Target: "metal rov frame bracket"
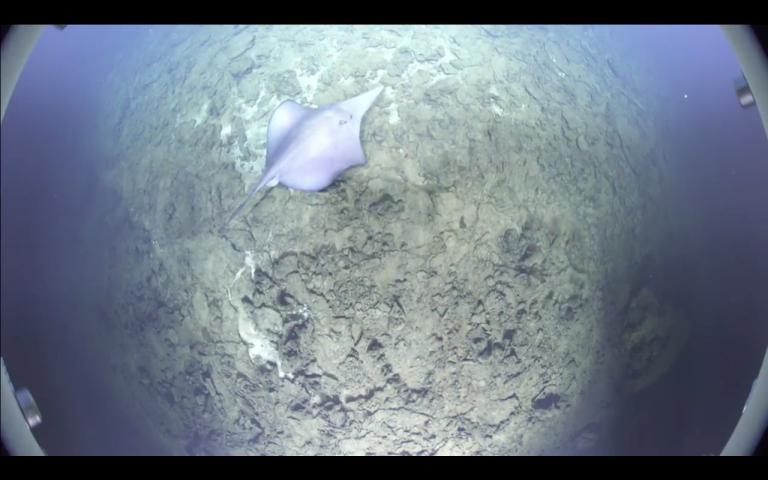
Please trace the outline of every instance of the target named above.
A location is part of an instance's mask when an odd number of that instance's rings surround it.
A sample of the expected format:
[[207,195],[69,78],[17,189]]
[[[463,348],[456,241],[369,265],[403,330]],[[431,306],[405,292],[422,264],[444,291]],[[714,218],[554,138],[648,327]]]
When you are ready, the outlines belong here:
[[[2,381],[2,399],[3,403],[15,400],[22,415],[23,422],[18,417],[4,418],[4,420],[8,420],[20,427],[24,425],[23,421],[26,421],[26,427],[31,430],[42,423],[42,415],[31,393],[25,388],[15,389],[8,374],[4,361],[4,359],[0,358]],[[45,455],[41,448],[38,453]],[[2,406],[7,409],[7,404]]]
[[746,79],[743,75],[737,78],[733,81],[734,89],[740,104],[743,108],[747,108],[755,106],[755,100],[750,87]]
[[13,392],[20,409],[29,427],[34,428],[42,423],[42,415],[32,395],[27,388],[15,389],[11,381],[5,366],[4,360],[0,357],[0,364],[2,367],[2,375],[7,378],[12,392]]
[[24,388],[15,391],[16,398],[20,408],[30,428],[34,428],[42,422],[42,417],[40,411],[35,402],[34,399],[28,389]]

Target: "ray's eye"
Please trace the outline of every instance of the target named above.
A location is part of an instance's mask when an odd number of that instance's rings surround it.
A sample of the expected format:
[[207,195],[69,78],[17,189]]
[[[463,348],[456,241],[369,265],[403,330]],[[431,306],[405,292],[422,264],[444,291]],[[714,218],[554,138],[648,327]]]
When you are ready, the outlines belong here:
[[341,120],[340,122],[339,120],[339,125],[343,125],[347,124],[347,121],[345,120]]

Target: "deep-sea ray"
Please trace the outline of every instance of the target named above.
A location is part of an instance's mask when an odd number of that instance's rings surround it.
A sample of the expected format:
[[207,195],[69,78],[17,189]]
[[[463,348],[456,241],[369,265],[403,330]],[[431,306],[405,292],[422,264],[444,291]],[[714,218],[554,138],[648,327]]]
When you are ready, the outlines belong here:
[[361,120],[384,88],[378,87],[359,96],[340,102],[315,108],[304,107],[291,100],[284,101],[275,109],[268,124],[265,168],[259,181],[247,197],[230,216],[222,227],[222,232],[241,211],[251,198],[264,187],[273,187],[280,184],[292,189],[308,191],[320,191],[332,184],[344,171],[352,167],[364,165],[366,161],[360,140]]

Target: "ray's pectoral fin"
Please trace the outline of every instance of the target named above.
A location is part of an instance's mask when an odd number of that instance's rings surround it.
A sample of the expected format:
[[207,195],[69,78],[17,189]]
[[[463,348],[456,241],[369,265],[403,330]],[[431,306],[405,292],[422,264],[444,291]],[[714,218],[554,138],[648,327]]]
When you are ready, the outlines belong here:
[[338,106],[355,116],[357,119],[361,119],[367,111],[372,105],[383,90],[383,86],[380,86],[365,93],[353,98],[338,103]]
[[265,171],[267,171],[273,162],[275,157],[274,153],[279,147],[285,139],[288,134],[312,109],[306,108],[291,100],[286,100],[279,105],[273,113],[270,119],[267,130],[266,160]]
[[359,130],[354,137],[340,143],[337,147],[336,155],[338,156],[334,163],[339,175],[345,170],[357,166],[365,165],[367,161],[362,145],[359,139]]

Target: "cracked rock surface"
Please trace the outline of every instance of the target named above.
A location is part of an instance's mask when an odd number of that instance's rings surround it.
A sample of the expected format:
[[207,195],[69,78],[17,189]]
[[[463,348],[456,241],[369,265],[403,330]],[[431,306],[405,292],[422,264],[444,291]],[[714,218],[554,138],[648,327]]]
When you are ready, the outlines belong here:
[[[640,77],[604,47],[610,31],[492,27],[220,27],[154,28],[147,32],[140,54],[118,65],[107,88],[114,103],[104,113],[104,150],[112,161],[102,167],[104,178],[123,200],[101,223],[115,238],[105,250],[103,336],[120,354],[112,367],[126,389],[175,452],[193,455],[496,455],[584,451],[596,445],[624,383],[636,381],[645,364],[628,362],[624,351],[644,342],[622,343],[622,326],[640,329],[640,316],[623,322],[635,302],[637,262],[657,243],[665,162],[644,97],[627,79]],[[284,99],[317,106],[354,96],[378,84],[387,87],[364,119],[361,137],[369,164],[347,172],[325,192],[290,192],[282,186],[258,195],[223,235],[216,229],[257,180],[263,166],[267,122],[272,111]]]

